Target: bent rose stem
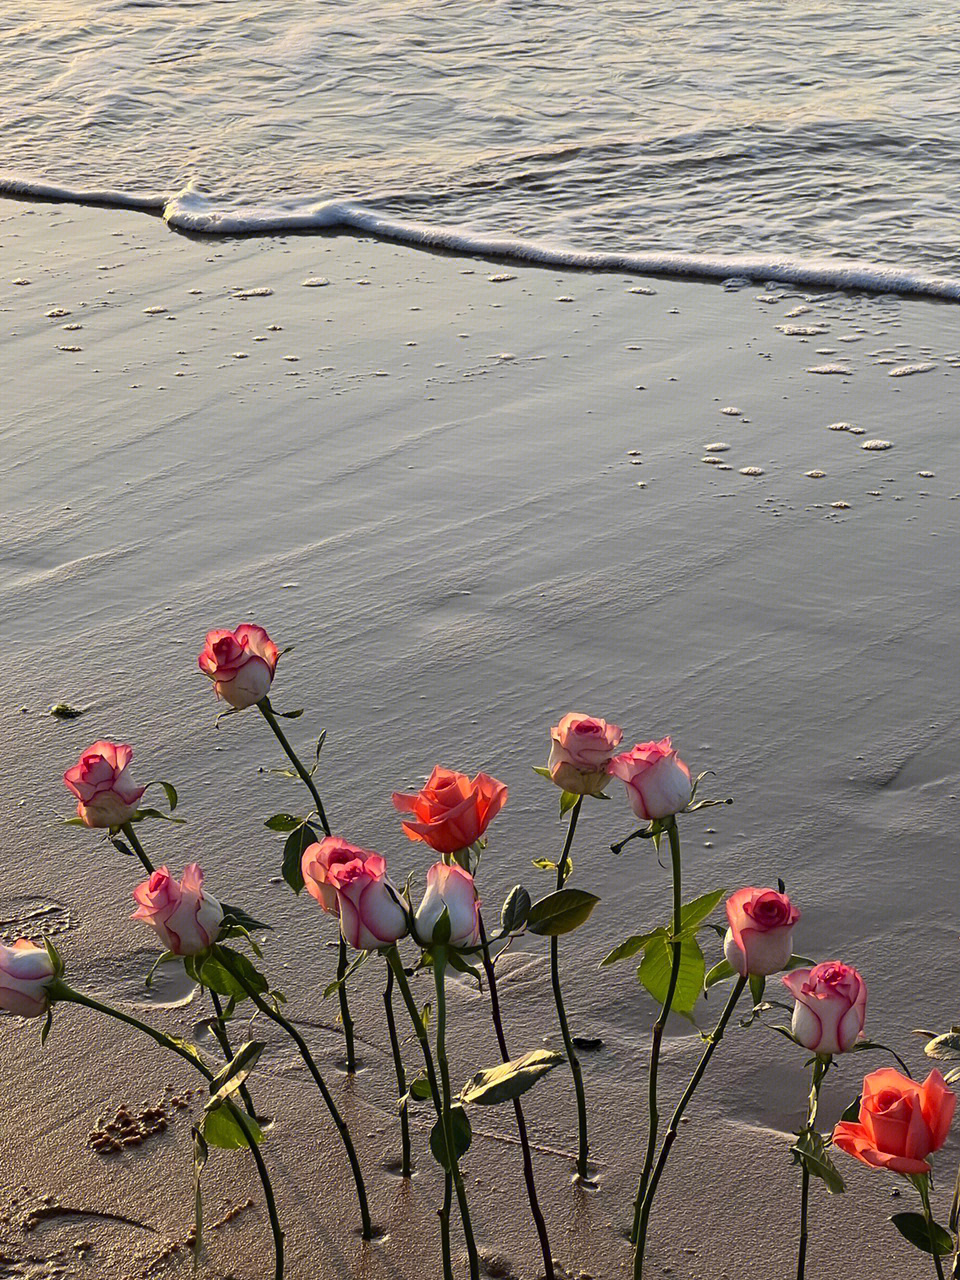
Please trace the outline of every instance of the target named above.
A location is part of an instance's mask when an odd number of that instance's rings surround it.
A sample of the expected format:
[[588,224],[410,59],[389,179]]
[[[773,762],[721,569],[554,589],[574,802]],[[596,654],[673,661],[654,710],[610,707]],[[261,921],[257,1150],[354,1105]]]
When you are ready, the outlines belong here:
[[364,1240],[370,1240],[373,1234],[364,1182],[358,1158],[347,1126],[316,1064],[304,1039],[292,1024],[266,1001],[249,984],[243,974],[233,967],[229,953],[214,945],[213,953],[222,965],[240,985],[257,1008],[286,1032],[297,1046],[305,1064],[318,1087],[324,1102],[337,1128],[347,1154],[355,1182],[361,1217],[361,1235]]
[[[808,1235],[808,1220],[809,1174],[806,1161],[802,1161],[800,1230],[798,1252],[797,1280],[804,1280]],[[807,1118],[804,1128],[804,1132],[813,1130],[818,1110],[820,1088],[831,1063],[831,1055],[817,1055],[813,1064],[811,1089],[809,1094]]]
[[[210,1084],[215,1076],[199,1058],[169,1036],[134,1017],[75,990],[59,980],[50,986],[50,993],[55,999],[87,1007],[128,1025],[144,1033],[161,1046],[170,1050],[191,1064]],[[243,1112],[227,1099],[225,1104],[240,1129],[253,1157],[264,1192],[275,1249],[275,1280],[282,1280],[284,1269],[284,1234],[280,1225],[274,1193],[267,1168]]]
[[[256,704],[297,773],[308,789],[314,802],[320,824],[326,836],[330,836],[332,832],[320,795],[311,775],[305,768],[283,732],[267,695]],[[339,939],[337,977],[339,983],[338,990],[341,1018],[346,1045],[346,1070],[352,1075],[356,1070],[354,1026],[350,1012],[344,979],[348,966],[346,943],[341,935]]]
[[740,977],[733,990],[714,1030],[707,1038],[707,1046],[693,1075],[672,1116],[642,1204],[636,1248],[634,1271],[635,1280],[641,1280],[649,1217],[658,1185],[665,1168],[671,1148],[677,1137],[682,1117],[708,1066],[710,1059],[720,1043],[729,1020],[747,984],[748,978]]
[[433,965],[437,998],[436,1046],[442,1087],[442,1101],[441,1122],[443,1126],[444,1140],[460,1211],[468,1256],[470,1280],[479,1280],[479,1262],[465,1190],[454,1143],[451,1108],[452,1102],[449,1068],[446,1051],[446,1007],[445,984],[446,952],[444,947],[434,947]]
[[672,962],[668,985],[661,1011],[653,1027],[652,1035],[648,1097],[649,1116],[647,1144],[634,1207],[635,1211],[631,1240],[635,1245],[638,1240],[642,1207],[653,1165],[659,1126],[658,1100],[658,1073],[662,1038],[678,982],[681,957],[681,945],[679,938],[682,923],[681,864],[679,836],[675,815],[663,820],[663,825],[667,830],[671,854],[673,889],[673,918],[672,935],[678,941],[671,941]]
[[929,1194],[929,1175],[922,1175],[912,1179],[917,1187],[922,1201],[923,1215],[927,1225],[930,1246],[937,1274],[938,1280],[945,1280],[943,1269],[940,1260],[940,1256],[936,1250],[933,1227],[934,1223]]
[[[397,1082],[398,1098],[404,1099],[406,1092],[406,1077],[394,1015],[393,1002],[394,970],[387,964],[387,976],[383,999]],[[411,1149],[407,1103],[403,1100],[400,1105],[401,1149],[401,1176],[408,1179],[411,1175]]]
[[[555,1275],[546,1225],[539,1203],[535,1182],[530,1144],[523,1110],[519,1099],[514,1097],[513,1102],[522,1156],[523,1172],[532,1214],[540,1243],[544,1266],[545,1280],[554,1280]],[[506,1063],[510,1061],[508,1049],[503,1028],[494,965],[490,952],[481,914],[478,909],[478,923],[483,967],[487,977],[491,1008],[491,1013],[502,1061]]]
[[[561,1033],[575,1088],[578,1117],[578,1138],[577,1177],[585,1182],[588,1178],[588,1140],[586,1103],[580,1064],[569,1028],[561,988],[559,966],[559,939],[556,935],[550,937],[550,960],[552,985]],[[583,800],[580,795],[571,811],[568,829],[562,853],[557,866],[557,890],[562,889],[569,873],[569,857]]]
[[[414,999],[396,946],[392,945],[382,952],[389,967],[394,974],[413,1029],[422,1051],[431,1097],[439,1120],[443,1114],[443,1103],[430,1044],[421,1016]],[[450,1171],[445,1172],[443,1205],[439,1213],[444,1280],[453,1280],[453,1275],[449,1228],[449,1220],[452,1197],[453,1179]]]

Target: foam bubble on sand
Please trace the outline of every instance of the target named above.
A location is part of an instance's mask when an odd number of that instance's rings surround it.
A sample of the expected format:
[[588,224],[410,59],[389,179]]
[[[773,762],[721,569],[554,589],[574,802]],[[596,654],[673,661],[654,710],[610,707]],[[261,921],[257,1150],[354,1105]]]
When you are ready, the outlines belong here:
[[810,313],[811,307],[805,304],[799,304],[790,310],[784,313],[786,319],[793,318]]
[[837,501],[830,504],[832,508],[841,510],[845,510],[850,508],[850,504],[844,501]]
[[931,471],[924,470],[917,473],[920,478],[935,478],[935,473]]
[[55,307],[45,313],[47,318],[62,318],[71,314],[70,311],[61,307]]
[[852,370],[845,366],[835,363],[822,364],[824,365],[808,367],[805,371],[812,374],[825,375],[829,375],[852,376]]
[[643,286],[632,286],[627,291],[628,293],[638,295],[646,295],[651,296],[655,295],[657,291],[654,289]]
[[736,407],[732,406],[721,408],[720,413],[727,416],[737,417],[742,416],[742,410]]
[[487,277],[488,281],[496,283],[511,281],[517,278],[516,275],[508,273],[498,273]]
[[880,439],[871,439],[862,443],[860,447],[865,450],[870,451],[886,451],[893,447],[892,442]]
[[271,296],[273,293],[273,288],[262,286],[252,288],[235,290],[231,295],[235,298],[243,300],[253,298]]
[[932,362],[920,362],[918,363],[899,366],[890,370],[888,374],[889,377],[904,377],[932,370],[937,366]]
[[157,315],[167,313],[167,307],[162,305],[153,305],[148,307],[144,308],[144,314],[149,315]]
[[310,277],[301,281],[301,287],[322,287],[330,284],[328,279],[324,277]]
[[730,449],[731,446],[725,442],[713,442],[703,446],[704,450],[709,453],[717,453],[724,452]]
[[721,459],[712,455],[708,455],[701,458],[701,462],[705,464],[717,466],[721,465]]
[[755,477],[762,476],[764,473],[762,468],[755,466],[748,466],[746,467],[740,468],[740,474],[746,476]]
[[807,478],[824,478],[826,475],[825,471],[814,469],[804,473]]
[[821,335],[827,333],[829,329],[829,325],[817,324],[804,325],[784,324],[778,324],[774,326],[778,331],[788,336],[810,336]]

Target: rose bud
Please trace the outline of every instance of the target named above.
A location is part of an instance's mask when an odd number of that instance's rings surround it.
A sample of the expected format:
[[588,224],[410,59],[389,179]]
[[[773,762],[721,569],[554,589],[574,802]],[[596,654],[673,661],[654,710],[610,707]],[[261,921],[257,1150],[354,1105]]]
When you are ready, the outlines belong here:
[[833,1131],[833,1143],[837,1148],[873,1167],[884,1168],[909,1176],[929,1174],[932,1167],[925,1158],[945,1144],[956,1105],[956,1095],[948,1089],[939,1071],[933,1070],[922,1084],[905,1077],[893,1068],[883,1068],[864,1077],[859,1115],[857,1122],[841,1121]]
[[666,737],[660,741],[637,744],[630,751],[614,757],[609,763],[609,772],[625,781],[629,803],[637,817],[646,821],[661,820],[682,811],[690,802],[692,795],[691,775],[687,766],[672,748],[670,738]]
[[204,649],[197,659],[200,669],[213,681],[217,697],[226,701],[237,710],[242,710],[260,701],[269,692],[279,657],[279,650],[262,627],[250,624],[242,624],[233,632],[223,629],[210,631],[206,636]]
[[577,713],[568,713],[551,730],[551,749],[548,765],[552,781],[567,792],[583,795],[601,796],[610,776],[608,766],[614,751],[622,739],[622,729],[601,719]]
[[0,945],[0,1009],[22,1017],[39,1017],[47,1011],[50,1002],[47,989],[57,975],[53,961],[45,948],[25,939],[20,939],[11,946]]
[[208,950],[218,938],[224,912],[219,901],[203,891],[203,873],[197,863],[186,865],[180,883],[176,881],[165,866],[155,871],[132,892],[138,906],[132,917],[141,920],[155,931],[167,950],[179,956],[198,955]]
[[476,946],[479,941],[479,903],[472,875],[457,864],[447,865],[439,861],[428,869],[426,891],[415,916],[415,932],[421,943],[428,944],[433,941],[435,926],[446,908],[450,925],[450,935],[446,945],[456,948]]
[[399,811],[413,813],[413,818],[402,822],[404,831],[411,839],[425,842],[438,853],[445,854],[454,853],[469,847],[481,837],[492,819],[505,804],[508,792],[506,785],[481,772],[471,780],[467,775],[436,766],[424,787],[416,794],[395,793],[392,798],[394,805]]
[[792,1035],[802,1046],[819,1055],[832,1055],[849,1051],[863,1030],[867,995],[866,985],[856,969],[838,961],[820,963],[811,969],[798,969],[785,975],[782,980],[796,1000],[792,1021]]
[[793,950],[793,928],[801,915],[787,896],[772,889],[749,887],[738,890],[726,902],[726,912],[730,926],[724,940],[724,958],[740,976],[767,976],[784,968]]
[[331,877],[332,869],[356,860],[361,861],[372,855],[370,851],[362,849],[336,836],[330,836],[311,844],[304,850],[301,861],[301,870],[304,880],[304,887],[320,904],[324,911],[334,914],[339,912],[337,888]]
[[358,850],[359,856],[345,862],[332,863],[327,871],[327,884],[333,885],[337,893],[341,932],[345,941],[356,950],[372,950],[394,943],[408,932],[407,914],[403,907],[400,893],[387,876],[385,860],[379,855]]
[[126,774],[126,769],[133,755],[130,745],[99,741],[87,748],[76,764],[63,775],[64,782],[70,791],[78,797],[77,814],[85,825],[92,828],[119,827],[131,819],[146,788],[135,786]]

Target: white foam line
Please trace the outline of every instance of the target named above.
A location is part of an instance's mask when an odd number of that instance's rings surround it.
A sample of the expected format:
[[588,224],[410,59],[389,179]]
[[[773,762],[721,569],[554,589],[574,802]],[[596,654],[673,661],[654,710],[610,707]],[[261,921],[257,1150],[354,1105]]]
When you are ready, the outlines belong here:
[[131,194],[110,190],[74,190],[0,175],[0,193],[83,204],[106,205],[160,213],[170,228],[196,234],[235,236],[346,229],[365,232],[399,243],[483,257],[502,258],[553,267],[638,274],[717,279],[736,277],[823,288],[902,294],[960,301],[960,279],[934,276],[899,266],[834,259],[815,259],[743,254],[725,255],[575,250],[514,237],[483,234],[466,228],[439,226],[390,218],[355,203],[333,200],[283,207],[216,210],[207,198],[189,190],[173,196]]

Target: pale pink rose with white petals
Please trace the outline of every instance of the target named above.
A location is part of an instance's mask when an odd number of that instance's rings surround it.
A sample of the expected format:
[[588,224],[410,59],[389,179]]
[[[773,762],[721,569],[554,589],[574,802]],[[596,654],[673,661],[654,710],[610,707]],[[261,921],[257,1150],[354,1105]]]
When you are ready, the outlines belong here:
[[214,682],[217,697],[226,701],[237,710],[242,710],[258,702],[269,693],[280,654],[277,647],[263,628],[252,624],[242,624],[233,632],[225,629],[213,630],[206,635],[204,651],[198,657],[199,668]]
[[0,945],[0,1009],[21,1017],[38,1017],[45,1013],[49,1006],[48,987],[56,976],[54,964],[45,948],[25,939],[20,939],[11,946]]
[[801,914],[786,895],[772,889],[748,887],[737,891],[726,902],[726,912],[730,925],[724,941],[724,957],[740,976],[767,976],[784,968],[793,952],[793,929]]
[[371,950],[393,944],[408,932],[408,922],[399,891],[387,877],[385,860],[379,855],[358,849],[359,856],[345,862],[332,862],[326,873],[328,883],[336,889],[342,937],[349,945],[358,950]]
[[165,866],[158,869],[132,892],[138,906],[132,918],[141,920],[155,932],[168,951],[181,956],[198,955],[208,950],[218,938],[224,910],[217,899],[203,891],[203,873],[197,863],[185,867],[181,880],[177,882]]
[[785,975],[782,980],[796,1000],[791,1027],[794,1038],[805,1048],[821,1056],[849,1052],[863,1031],[867,996],[867,986],[856,969],[837,960],[819,964],[809,969],[798,969]]
[[117,744],[107,741],[98,741],[85,750],[76,764],[64,773],[63,782],[78,799],[77,814],[86,826],[93,828],[105,828],[118,827],[131,819],[146,788],[136,787],[125,772],[134,753],[128,744]]
[[450,924],[450,935],[446,945],[456,948],[476,946],[479,942],[479,901],[472,875],[458,864],[445,864],[439,861],[428,869],[426,891],[415,916],[415,930],[417,938],[426,945],[433,941],[435,926],[446,908]]
[[637,817],[645,821],[661,820],[682,811],[689,804],[692,797],[692,783],[689,769],[672,748],[670,737],[661,740],[637,744],[629,751],[614,757],[610,762],[609,772],[625,781],[629,803]]
[[574,712],[566,714],[551,730],[551,750],[548,763],[551,779],[563,790],[580,795],[601,796],[609,778],[609,763],[622,738],[622,729],[602,719]]

